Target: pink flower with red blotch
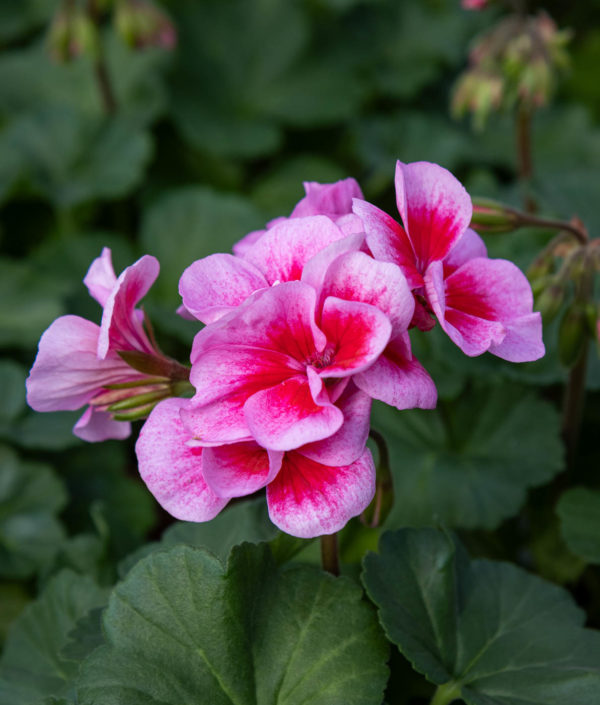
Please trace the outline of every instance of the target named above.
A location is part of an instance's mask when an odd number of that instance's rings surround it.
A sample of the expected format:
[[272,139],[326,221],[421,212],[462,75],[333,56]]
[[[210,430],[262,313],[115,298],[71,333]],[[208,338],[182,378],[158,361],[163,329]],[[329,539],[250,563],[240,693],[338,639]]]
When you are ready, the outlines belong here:
[[279,217],[267,223],[265,230],[254,231],[248,234],[233,246],[233,252],[237,255],[242,255],[266,233],[276,225],[291,219],[315,215],[322,215],[327,217],[339,227],[345,235],[356,233],[363,231],[361,221],[352,213],[352,202],[354,198],[364,198],[358,182],[352,178],[348,178],[329,184],[321,184],[317,182],[304,182],[305,196],[296,205],[288,218]]
[[468,228],[473,212],[470,197],[455,177],[440,166],[424,162],[404,164],[398,161],[396,171],[396,199],[403,226],[367,201],[354,200],[354,212],[362,219],[367,235],[367,244],[376,259],[397,264],[405,274],[418,302],[413,323],[424,329],[432,326],[427,312],[434,312],[447,335],[468,355],[475,356],[487,351],[509,361],[520,362],[535,360],[544,355],[540,313],[533,313],[533,298],[528,281],[520,270],[510,261],[488,259],[484,244],[476,234]]
[[212,447],[199,447],[183,421],[191,401],[182,399],[169,399],[160,403],[151,414],[141,432],[136,445],[140,474],[159,503],[176,518],[189,521],[207,521],[215,517],[232,498],[247,495],[265,487],[270,518],[283,531],[299,537],[309,538],[338,531],[353,517],[361,513],[372,500],[375,489],[375,470],[370,451],[365,448],[370,402],[368,396],[357,390],[346,390],[339,400],[347,419],[345,443],[325,441],[285,452],[264,449],[251,439],[231,444]]
[[143,328],[143,312],[135,307],[146,294],[158,275],[159,265],[154,257],[146,255],[122,272],[117,280],[113,269],[110,249],[104,248],[101,255],[92,263],[84,280],[90,294],[104,308],[100,326],[78,316],[69,315],[58,318],[42,335],[37,356],[26,383],[28,404],[37,411],[74,410],[88,405],[83,415],[74,427],[74,434],[87,441],[99,441],[111,438],[123,439],[130,434],[130,423],[114,420],[106,410],[107,406],[130,394],[132,390],[112,390],[110,385],[139,382],[141,386],[135,388],[137,394],[150,390],[143,385],[145,375],[132,368],[119,356],[118,351],[134,351],[158,357],[158,353]]

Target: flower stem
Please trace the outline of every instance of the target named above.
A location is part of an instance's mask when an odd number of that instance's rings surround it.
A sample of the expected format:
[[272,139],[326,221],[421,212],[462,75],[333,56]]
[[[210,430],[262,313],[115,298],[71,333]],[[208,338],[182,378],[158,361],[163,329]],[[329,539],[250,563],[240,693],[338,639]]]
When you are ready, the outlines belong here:
[[518,109],[516,119],[517,155],[519,176],[522,182],[525,190],[524,205],[525,210],[529,213],[535,212],[537,208],[536,204],[529,194],[530,185],[533,174],[533,167],[531,141],[531,119],[532,115],[530,109],[521,105]]
[[[105,59],[101,37],[99,37],[97,53],[94,63],[94,72],[102,104],[107,117],[115,114],[117,110],[117,102]],[[101,19],[96,2],[93,0],[88,0],[87,9],[89,16],[98,28]]]
[[460,686],[452,681],[450,681],[442,685],[438,686],[430,702],[430,705],[447,705],[460,697]]
[[340,575],[338,548],[337,533],[321,536],[321,559],[323,569],[336,577]]
[[570,371],[564,397],[562,431],[566,446],[567,462],[567,468],[571,468],[575,457],[579,438],[585,397],[585,387],[589,344],[587,340],[578,360]]

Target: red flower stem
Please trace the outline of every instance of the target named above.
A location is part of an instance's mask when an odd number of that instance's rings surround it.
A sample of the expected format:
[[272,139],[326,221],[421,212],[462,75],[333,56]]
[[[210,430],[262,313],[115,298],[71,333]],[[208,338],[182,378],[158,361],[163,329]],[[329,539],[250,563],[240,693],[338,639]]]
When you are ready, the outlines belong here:
[[340,575],[338,548],[337,533],[321,536],[321,560],[323,569],[336,577]]

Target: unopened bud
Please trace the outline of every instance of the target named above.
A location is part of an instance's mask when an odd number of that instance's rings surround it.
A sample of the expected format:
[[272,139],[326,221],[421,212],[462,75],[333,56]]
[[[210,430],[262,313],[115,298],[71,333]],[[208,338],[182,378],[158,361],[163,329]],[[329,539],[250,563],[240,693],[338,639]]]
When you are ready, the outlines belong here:
[[560,325],[558,341],[558,348],[559,358],[562,364],[568,368],[573,367],[579,358],[587,342],[587,316],[584,305],[580,302],[576,300],[571,305],[565,313],[561,321]]
[[49,28],[47,42],[49,52],[51,56],[56,62],[61,63],[69,61],[71,57],[70,50],[71,34],[72,30],[73,12],[62,7],[54,16]]
[[557,315],[564,301],[566,292],[564,283],[560,282],[555,282],[543,290],[537,299],[535,309],[541,313],[544,323],[550,323]]
[[502,204],[489,199],[478,199],[473,199],[473,211],[471,223],[471,227],[478,232],[491,233],[502,233],[511,232],[519,226],[519,216]]
[[93,59],[97,58],[99,51],[99,42],[98,29],[92,18],[82,9],[74,14],[72,25],[69,48],[71,57],[87,56]]
[[153,46],[168,49],[173,49],[177,42],[177,33],[173,23],[166,13],[148,0],[119,0],[114,16],[115,29],[125,43],[132,47],[141,48]]

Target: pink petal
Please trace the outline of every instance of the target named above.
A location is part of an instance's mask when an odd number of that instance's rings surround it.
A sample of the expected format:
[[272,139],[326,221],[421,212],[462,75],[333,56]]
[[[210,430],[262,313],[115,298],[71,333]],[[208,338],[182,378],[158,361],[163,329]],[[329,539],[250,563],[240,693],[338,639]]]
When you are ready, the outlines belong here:
[[318,291],[321,290],[326,273],[328,269],[337,258],[346,253],[359,251],[365,242],[365,237],[363,233],[354,233],[342,239],[332,243],[320,251],[307,262],[303,270],[301,280],[310,285]]
[[336,224],[346,236],[352,234],[364,234],[364,227],[360,218],[352,212],[334,219]]
[[359,302],[347,301],[329,296],[324,303],[321,322],[321,328],[328,339],[328,347],[311,361],[314,368],[318,370],[320,378],[342,377],[352,375],[367,369],[384,350],[390,338],[392,327],[386,315],[373,306]]
[[367,244],[375,259],[380,261],[393,263],[400,267],[407,279],[411,289],[422,286],[422,277],[416,266],[416,259],[410,242],[406,233],[400,224],[383,211],[366,201],[355,200],[353,206],[354,212],[362,221],[367,237]]
[[535,312],[505,322],[506,334],[502,342],[498,344],[491,344],[489,352],[503,359],[513,362],[524,362],[537,360],[544,356],[545,350],[542,338],[542,321],[540,312]]
[[281,466],[283,454],[278,452],[268,452],[252,441],[205,448],[202,455],[203,463],[203,475],[210,488],[219,496],[225,498],[239,497],[251,494],[265,486],[275,477]]
[[358,460],[347,466],[331,467],[317,463],[298,452],[286,453],[280,472],[267,488],[267,499],[270,518],[280,529],[294,536],[309,538],[338,531],[353,517],[361,513],[369,504],[375,494],[375,469],[370,450],[365,450]]
[[255,291],[268,286],[264,276],[252,265],[237,257],[226,254],[214,254],[194,262],[184,271],[179,283],[179,292],[182,297],[185,308],[199,320],[206,324],[211,323],[241,304]]
[[362,252],[351,252],[337,258],[327,270],[322,287],[322,297],[333,296],[343,300],[361,302],[370,304],[386,314],[392,324],[395,334],[407,329],[413,316],[415,305],[413,296],[409,288],[405,277],[395,264],[377,261]]
[[434,382],[426,371],[418,361],[407,354],[400,341],[396,340],[390,343],[384,352],[371,367],[353,378],[357,386],[371,397],[384,402],[401,410],[413,408],[419,408],[430,409],[435,408],[437,401],[437,392]]
[[220,445],[226,443],[233,443],[248,440],[251,436],[245,417],[243,407],[251,391],[244,389],[240,392],[222,396],[217,400],[197,406],[191,405],[181,411],[182,419],[191,438],[197,441],[196,445],[201,446]]
[[309,259],[333,242],[344,238],[344,233],[326,216],[316,215],[303,218],[288,219],[276,225],[261,237],[244,255],[244,259],[252,264],[263,273],[269,284],[299,280],[304,266]]
[[104,386],[131,380],[140,376],[116,355],[111,354],[101,361],[96,353],[100,328],[96,324],[77,316],[63,316],[54,321],[41,337],[38,354],[26,383],[28,404],[37,411],[74,410],[88,403]]
[[122,422],[113,420],[109,413],[98,410],[92,407],[88,407],[82,416],[75,425],[73,429],[74,435],[88,442],[99,442],[111,439],[122,440],[128,437],[131,432],[131,424],[128,422]]
[[109,350],[135,350],[155,355],[155,351],[147,337],[135,308],[139,301],[145,296],[159,274],[159,264],[155,257],[149,255],[145,255],[132,265],[124,270],[119,277],[105,304],[98,343],[98,357],[105,358]]
[[325,439],[302,446],[301,453],[306,457],[329,466],[342,466],[349,465],[360,457],[364,451],[369,432],[370,424],[371,397],[351,384],[342,395],[336,405],[344,415],[344,421],[338,432]]
[[268,231],[265,229],[261,230],[253,231],[244,236],[243,238],[233,245],[232,250],[234,254],[239,257],[243,256],[251,247],[254,244]]
[[205,482],[202,470],[202,448],[187,446],[189,436],[181,421],[180,410],[188,404],[188,400],[172,398],[159,403],[152,412],[141,430],[136,446],[140,474],[150,491],[162,507],[175,517],[182,520],[199,522],[209,520],[215,517],[227,503],[227,499],[218,497]]
[[335,220],[338,216],[342,216],[352,212],[352,198],[363,198],[363,194],[356,180],[351,177],[337,182],[328,184],[321,184],[317,182],[304,182],[306,196],[294,207],[290,217],[295,218],[320,214],[325,215]]
[[405,229],[416,257],[419,270],[423,273],[430,262],[443,259],[471,223],[472,205],[470,197],[462,185],[450,172],[438,165],[426,162],[418,162],[407,164],[397,161],[395,178],[397,205]]
[[196,321],[197,319],[182,303],[176,310],[176,314],[186,320],[192,321]]
[[104,247],[100,256],[92,262],[83,281],[91,296],[104,308],[111,293],[117,282],[112,263],[110,248]]
[[487,258],[487,249],[483,239],[473,230],[468,228],[455,244],[443,261],[444,267],[444,276],[447,277],[461,266],[470,260],[476,258]]
[[244,408],[247,423],[252,435],[260,445],[266,448],[283,451],[293,449],[308,443],[326,438],[336,433],[343,423],[343,413],[331,403],[321,399],[318,404],[314,399],[308,381],[305,376],[298,375],[289,379],[274,387],[258,392],[249,398]]

